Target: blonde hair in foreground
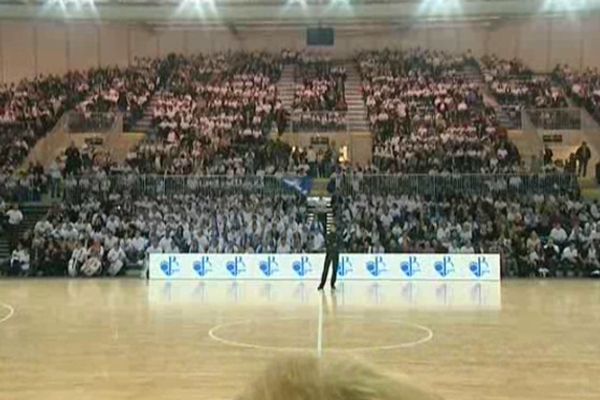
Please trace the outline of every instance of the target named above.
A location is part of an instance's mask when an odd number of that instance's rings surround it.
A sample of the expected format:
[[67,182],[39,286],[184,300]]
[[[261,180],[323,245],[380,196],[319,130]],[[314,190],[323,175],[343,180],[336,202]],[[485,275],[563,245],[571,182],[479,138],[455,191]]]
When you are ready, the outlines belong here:
[[266,369],[236,400],[437,400],[441,398],[379,372],[371,367],[353,360],[346,359],[325,357],[320,359],[311,355],[285,357],[272,363]]

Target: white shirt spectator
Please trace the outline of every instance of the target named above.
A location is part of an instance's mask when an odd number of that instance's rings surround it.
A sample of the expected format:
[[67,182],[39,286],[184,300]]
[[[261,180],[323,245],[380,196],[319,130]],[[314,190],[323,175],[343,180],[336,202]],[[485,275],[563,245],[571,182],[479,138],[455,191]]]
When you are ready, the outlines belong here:
[[9,209],[6,213],[8,217],[8,222],[9,224],[14,226],[18,225],[22,222],[23,218],[23,214],[22,213],[19,209],[16,209],[12,208],[14,209]]
[[561,259],[573,263],[577,262],[577,261],[579,254],[577,250],[574,246],[567,246],[563,251]]
[[555,226],[551,231],[549,236],[555,241],[553,242],[560,244],[565,242],[568,238],[568,236],[565,230],[559,225],[560,226]]

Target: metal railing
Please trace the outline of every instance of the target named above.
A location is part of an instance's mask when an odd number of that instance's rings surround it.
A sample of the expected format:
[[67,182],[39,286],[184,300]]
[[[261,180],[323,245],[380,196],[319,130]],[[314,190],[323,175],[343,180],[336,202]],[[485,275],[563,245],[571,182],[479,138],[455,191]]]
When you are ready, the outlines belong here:
[[[108,199],[112,197],[116,200],[121,196],[127,196],[134,199],[143,198],[168,197],[182,195],[223,195],[243,193],[247,194],[274,195],[295,193],[294,189],[284,183],[284,178],[279,176],[178,176],[140,175],[127,173],[110,175],[100,178],[91,175],[49,180],[42,184],[23,186],[17,178],[6,179],[0,187],[0,195],[7,201],[40,201],[44,198],[69,202],[79,202],[91,197],[98,199]],[[543,174],[499,174],[421,175],[417,174],[405,175],[360,175],[351,173],[337,177],[336,190],[339,195],[367,194],[418,195],[438,196],[443,195],[490,195],[501,194],[514,195],[538,193],[542,194],[575,193],[578,189],[577,180],[574,175],[561,173]]]
[[79,202],[91,196],[100,199],[109,199],[112,195],[129,196],[133,198],[186,195],[250,193],[270,195],[291,193],[295,190],[283,183],[283,177],[275,176],[199,176],[195,175],[181,176],[145,175],[125,173],[118,173],[102,177],[93,174],[56,179],[48,178],[46,182],[34,185],[28,184],[24,187],[17,177],[4,180],[0,186],[0,196],[9,201],[25,202],[30,201],[39,201],[46,197],[52,200],[63,200],[69,202]]
[[76,111],[67,112],[66,126],[67,133],[109,133],[119,129],[119,124],[122,124],[122,114],[113,112],[99,113],[88,113]]
[[61,181],[58,196],[62,196],[67,202],[77,202],[92,194],[96,197],[108,197],[112,194],[126,195],[133,198],[187,195],[246,194],[268,194],[272,195],[288,193],[292,193],[293,189],[283,183],[283,177],[271,176],[227,176],[223,175],[207,176],[177,176],[122,174],[118,174],[99,179],[92,177],[71,177]]
[[363,176],[350,174],[339,177],[336,187],[344,195],[360,194],[425,195],[429,196],[450,195],[483,195],[506,194],[513,195],[537,193],[541,194],[572,193],[578,190],[576,175],[559,173],[553,174],[473,174],[439,175],[412,174],[408,175],[367,175]]
[[304,132],[311,133],[349,133],[349,123],[346,111],[294,111],[290,120],[290,128],[293,133],[300,133]]
[[[525,163],[529,167],[529,171],[538,173],[542,167],[544,144],[542,139],[538,133],[537,129],[531,120],[527,112],[523,112],[521,115],[521,129],[523,133],[523,136],[528,144],[527,147],[529,151],[521,153],[521,156]],[[530,153],[527,156],[526,153]]]
[[500,108],[503,113],[508,117],[510,125],[506,128],[513,129],[520,129],[523,127],[522,116],[522,106],[518,105],[501,105]]
[[526,112],[534,126],[538,129],[545,130],[582,130],[582,117],[580,108],[570,108],[546,109],[542,108],[540,109],[527,109]]

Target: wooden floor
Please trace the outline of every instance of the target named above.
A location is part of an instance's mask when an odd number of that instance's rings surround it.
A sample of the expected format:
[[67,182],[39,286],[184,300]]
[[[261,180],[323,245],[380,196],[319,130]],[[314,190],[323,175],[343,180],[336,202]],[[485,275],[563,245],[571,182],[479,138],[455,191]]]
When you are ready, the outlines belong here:
[[[339,352],[362,358],[390,372],[405,375],[418,384],[432,388],[448,400],[539,399],[600,399],[600,282],[585,281],[506,281],[501,286],[460,284],[347,283],[333,296],[328,292],[322,298],[310,283],[167,283],[124,280],[22,280],[0,281],[0,400],[36,399],[53,400],[142,399],[147,400],[230,399],[266,362],[284,351],[316,351],[320,331],[323,352]],[[322,311],[322,331],[317,322]]]

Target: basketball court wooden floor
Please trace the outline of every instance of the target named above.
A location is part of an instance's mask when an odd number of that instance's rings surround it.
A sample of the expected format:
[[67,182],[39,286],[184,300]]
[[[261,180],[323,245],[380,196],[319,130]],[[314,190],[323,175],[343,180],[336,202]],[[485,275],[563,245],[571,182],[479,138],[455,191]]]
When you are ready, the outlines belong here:
[[147,400],[232,399],[239,389],[271,359],[284,352],[309,351],[335,352],[363,359],[392,373],[402,375],[420,385],[431,388],[449,400],[514,399],[600,399],[600,282],[587,281],[506,281],[501,284],[399,283],[344,283],[334,297],[329,291],[321,297],[310,283],[147,282],[128,280],[0,280],[0,400],[42,399],[51,400],[143,399]]

